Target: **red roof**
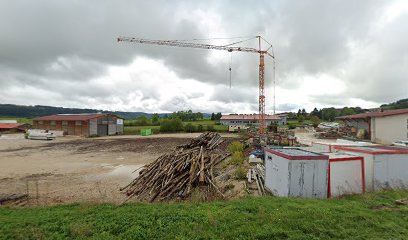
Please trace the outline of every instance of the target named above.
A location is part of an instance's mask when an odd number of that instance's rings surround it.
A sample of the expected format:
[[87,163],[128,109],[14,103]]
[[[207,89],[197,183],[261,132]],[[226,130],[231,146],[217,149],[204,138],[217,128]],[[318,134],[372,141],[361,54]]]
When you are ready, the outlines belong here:
[[370,112],[352,115],[337,117],[337,119],[361,119],[375,117],[381,117],[397,115],[404,114],[408,114],[408,109],[398,109],[394,110],[389,110],[381,112]]
[[[259,120],[259,114],[236,114],[232,115],[223,115],[220,120],[254,120]],[[278,116],[276,115],[265,115],[265,120],[278,120],[282,119]]]
[[44,121],[42,120],[49,121],[84,121],[96,118],[107,116],[112,116],[123,119],[123,118],[117,116],[113,114],[56,114],[58,115],[54,115],[39,117],[32,119],[38,121]]
[[0,123],[0,129],[12,129],[17,128],[23,125],[26,125],[23,123]]

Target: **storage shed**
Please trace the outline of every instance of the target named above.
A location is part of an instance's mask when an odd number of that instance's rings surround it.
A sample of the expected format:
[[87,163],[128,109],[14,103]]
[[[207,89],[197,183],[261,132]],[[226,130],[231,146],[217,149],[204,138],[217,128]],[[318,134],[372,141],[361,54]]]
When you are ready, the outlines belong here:
[[65,135],[73,135],[89,137],[90,136],[103,136],[121,134],[123,133],[123,118],[117,116],[113,114],[57,114],[59,115],[54,115],[35,118],[33,120],[33,127],[37,129],[54,130],[59,130],[63,131]]
[[335,147],[339,152],[350,153],[364,157],[364,172],[365,180],[364,182],[366,191],[375,191],[384,188],[408,188],[408,148],[401,148],[385,146],[361,146],[347,147],[341,146],[343,147]]
[[362,193],[365,191],[364,180],[364,158],[360,156],[342,153],[328,153],[329,158],[328,175],[328,197],[333,197],[342,195],[347,194],[358,193]]
[[31,127],[31,125],[30,124],[18,123],[0,123],[0,132],[5,133],[7,132],[8,133],[23,132],[27,129]]
[[315,153],[296,148],[265,148],[265,186],[269,191],[278,196],[304,197],[307,198],[327,198],[327,186],[328,156],[323,154]]
[[391,110],[376,112],[371,112],[346,116],[337,117],[337,119],[344,121],[347,126],[352,127],[358,129],[364,129],[367,133],[367,140],[377,143],[384,144],[390,144],[396,141],[401,140],[408,140],[408,108],[405,109],[401,109]]

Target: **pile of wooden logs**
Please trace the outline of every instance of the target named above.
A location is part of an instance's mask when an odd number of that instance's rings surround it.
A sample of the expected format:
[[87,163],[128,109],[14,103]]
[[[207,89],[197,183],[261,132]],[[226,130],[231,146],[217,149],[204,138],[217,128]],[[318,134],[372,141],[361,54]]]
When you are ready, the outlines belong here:
[[259,164],[259,163],[254,166],[253,166],[249,169],[247,174],[248,182],[249,183],[255,182],[257,187],[258,193],[260,196],[267,194],[266,193],[264,185],[265,177],[265,168],[263,164]]
[[0,194],[0,205],[11,204],[15,204],[19,205],[23,204],[27,201],[28,197],[28,194],[25,194],[13,193],[11,194]]
[[170,152],[163,155],[140,171],[140,175],[127,186],[121,189],[128,195],[128,200],[132,197],[142,201],[165,201],[178,200],[187,198],[195,187],[200,186],[209,186],[222,195],[218,188],[214,182],[213,167],[230,155],[214,149],[223,141],[218,133],[207,132],[202,134],[188,144],[178,146]]

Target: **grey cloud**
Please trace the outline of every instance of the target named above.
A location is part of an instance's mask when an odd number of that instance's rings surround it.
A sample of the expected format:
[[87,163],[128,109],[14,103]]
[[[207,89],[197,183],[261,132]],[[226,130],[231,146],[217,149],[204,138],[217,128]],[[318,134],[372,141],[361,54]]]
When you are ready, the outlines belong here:
[[[108,66],[123,66],[129,64],[138,55],[162,61],[182,79],[193,79],[215,85],[229,86],[228,65],[229,54],[225,52],[225,60],[213,66],[207,59],[211,51],[205,50],[116,43],[116,37],[122,35],[158,39],[181,39],[206,38],[213,33],[201,28],[194,10],[212,11],[219,15],[222,27],[227,35],[219,37],[262,35],[273,43],[277,61],[276,79],[281,88],[296,89],[303,75],[327,74],[339,78],[346,83],[347,88],[343,98],[320,96],[312,96],[311,100],[337,105],[344,104],[346,98],[360,98],[376,102],[385,102],[408,96],[406,73],[408,57],[406,41],[408,37],[407,14],[401,17],[378,33],[370,33],[373,23],[377,21],[390,1],[327,1],[323,0],[313,1],[207,1],[203,2],[187,1],[85,1],[63,2],[42,0],[38,1],[1,1],[0,6],[0,72],[0,81],[3,87],[0,92],[2,102],[36,102],[35,98],[23,101],[18,93],[5,92],[15,86],[25,86],[54,93],[49,101],[51,105],[71,105],[88,107],[89,102],[102,102],[114,98],[125,99],[135,89],[123,90],[114,90],[90,84],[93,79],[106,75]],[[257,111],[258,55],[233,52],[233,92],[221,91],[218,86],[206,106],[193,106],[204,109],[210,106],[228,111],[224,104],[235,102],[246,104]],[[136,76],[132,76],[142,94],[141,101],[146,101],[145,108],[155,106],[160,96],[149,83],[143,82]],[[197,93],[176,97],[159,107],[163,110],[173,111],[192,106],[190,100],[204,96]],[[364,56],[352,56],[348,45],[351,41],[360,42],[365,49]],[[266,85],[270,86],[272,82],[272,63],[268,59],[266,67]],[[188,13],[188,17],[180,19],[180,12]],[[281,109],[287,109],[291,103],[282,104]],[[249,45],[256,47],[256,40]],[[38,101],[45,101],[39,95]],[[340,70],[347,72],[342,75]]]

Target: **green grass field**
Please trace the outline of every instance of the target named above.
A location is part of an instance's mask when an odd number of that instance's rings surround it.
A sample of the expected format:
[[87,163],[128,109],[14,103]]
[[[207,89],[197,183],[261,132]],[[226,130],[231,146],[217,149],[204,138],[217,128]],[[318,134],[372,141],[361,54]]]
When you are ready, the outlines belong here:
[[149,128],[153,130],[153,132],[156,128],[158,132],[159,128],[160,130],[160,126],[124,126],[124,134],[127,135],[140,135],[140,130],[144,128]]
[[18,123],[23,123],[32,124],[32,119],[25,118],[21,118],[11,117],[0,116],[0,120],[17,120]]
[[402,206],[393,203],[397,199],[408,197],[408,191],[388,191],[374,194],[368,194],[337,199],[324,200],[268,197],[258,198],[251,197],[227,202],[199,203],[147,204],[129,204],[121,206],[115,206],[108,204],[78,204],[49,207],[23,208],[16,208],[0,207],[0,239],[59,239],[63,238],[76,239],[88,238],[99,239],[261,239],[408,239],[408,205]]
[[[204,132],[205,131],[207,130],[207,126],[212,126],[216,132],[227,132],[228,130],[228,126],[222,125],[216,125],[216,121],[208,120],[201,120],[199,121],[183,122],[184,125],[190,123],[196,127],[201,124],[204,128]],[[160,128],[160,126],[124,126],[124,134],[127,135],[138,135],[140,134],[140,130],[144,128],[150,128],[154,131],[155,131],[159,132]]]

